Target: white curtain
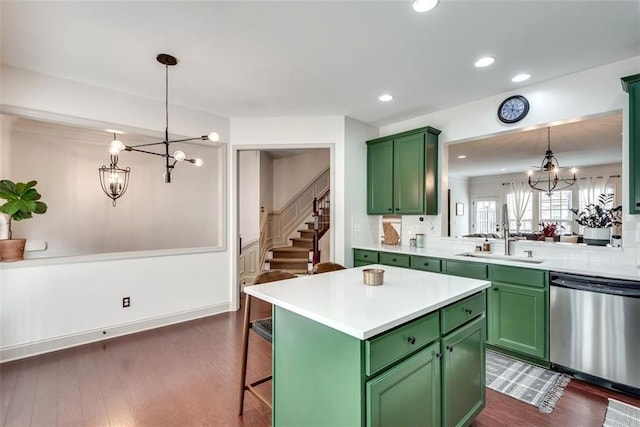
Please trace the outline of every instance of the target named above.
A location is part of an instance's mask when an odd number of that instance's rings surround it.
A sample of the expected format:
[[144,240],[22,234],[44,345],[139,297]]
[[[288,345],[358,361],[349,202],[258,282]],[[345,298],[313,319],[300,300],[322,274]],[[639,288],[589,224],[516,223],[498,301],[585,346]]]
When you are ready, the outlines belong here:
[[512,211],[516,224],[516,230],[519,234],[522,224],[522,220],[526,211],[527,207],[530,202],[531,196],[530,188],[526,182],[510,183],[510,191],[513,196],[514,203],[512,205]]
[[580,209],[589,204],[596,204],[600,194],[606,193],[608,181],[608,176],[602,177],[589,177],[579,180],[580,202]]

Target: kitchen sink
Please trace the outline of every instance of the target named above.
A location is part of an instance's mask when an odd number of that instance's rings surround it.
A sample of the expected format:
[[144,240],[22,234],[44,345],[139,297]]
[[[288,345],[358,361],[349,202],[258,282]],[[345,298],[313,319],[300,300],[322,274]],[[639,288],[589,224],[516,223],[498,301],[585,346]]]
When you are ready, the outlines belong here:
[[519,257],[513,256],[508,256],[492,254],[487,254],[470,252],[462,253],[456,255],[458,256],[470,257],[475,258],[490,259],[514,262],[533,264],[539,264],[544,262],[544,260],[532,258]]

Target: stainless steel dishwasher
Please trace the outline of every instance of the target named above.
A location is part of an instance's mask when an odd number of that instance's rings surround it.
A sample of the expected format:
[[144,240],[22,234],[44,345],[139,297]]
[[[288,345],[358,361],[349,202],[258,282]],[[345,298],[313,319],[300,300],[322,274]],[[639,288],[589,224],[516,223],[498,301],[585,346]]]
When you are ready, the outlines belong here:
[[640,282],[634,281],[550,272],[550,361],[554,369],[571,373],[579,378],[608,387],[636,395],[640,395]]

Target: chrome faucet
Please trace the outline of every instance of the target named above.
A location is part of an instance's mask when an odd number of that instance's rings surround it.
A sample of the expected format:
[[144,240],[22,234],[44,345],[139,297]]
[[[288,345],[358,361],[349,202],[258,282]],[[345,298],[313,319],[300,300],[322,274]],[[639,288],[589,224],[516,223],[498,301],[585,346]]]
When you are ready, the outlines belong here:
[[515,242],[515,239],[510,238],[509,227],[509,220],[508,207],[506,203],[502,207],[502,223],[503,237],[505,245],[505,255],[508,256],[512,255],[514,250],[513,246]]
[[532,258],[533,257],[532,252],[532,250],[525,250],[522,252],[526,253],[528,258]]

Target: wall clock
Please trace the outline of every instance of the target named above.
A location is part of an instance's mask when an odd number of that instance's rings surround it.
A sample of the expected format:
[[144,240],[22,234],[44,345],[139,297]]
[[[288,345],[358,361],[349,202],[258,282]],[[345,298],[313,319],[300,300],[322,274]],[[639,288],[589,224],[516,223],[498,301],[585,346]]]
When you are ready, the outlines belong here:
[[510,124],[515,123],[523,119],[527,114],[529,110],[529,102],[524,96],[518,95],[517,95],[506,98],[500,105],[497,112],[499,120],[505,123]]

